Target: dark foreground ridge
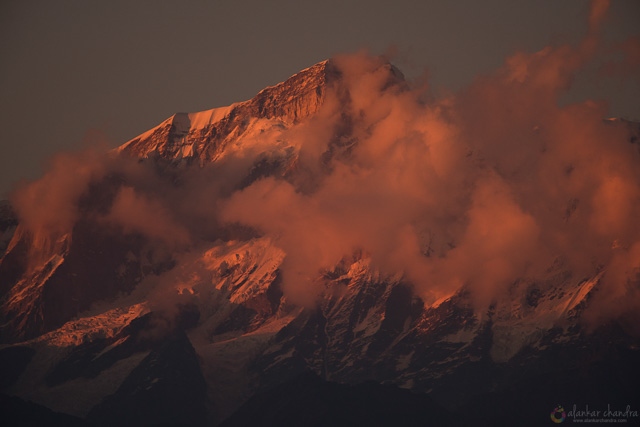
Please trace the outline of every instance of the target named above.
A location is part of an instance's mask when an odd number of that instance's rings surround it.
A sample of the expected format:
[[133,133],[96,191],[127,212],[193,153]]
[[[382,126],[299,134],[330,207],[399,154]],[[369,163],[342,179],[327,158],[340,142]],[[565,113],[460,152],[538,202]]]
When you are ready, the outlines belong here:
[[459,419],[424,394],[416,393],[390,385],[383,385],[372,382],[350,385],[326,381],[312,373],[305,373],[268,391],[255,395],[227,420],[220,427],[235,427],[257,425],[268,427],[300,425],[312,427],[347,426],[363,425],[370,426],[423,426],[427,425],[450,426],[459,425]]
[[0,392],[0,418],[1,422],[4,427],[91,427],[91,424],[77,417],[53,411],[41,405],[12,396]]

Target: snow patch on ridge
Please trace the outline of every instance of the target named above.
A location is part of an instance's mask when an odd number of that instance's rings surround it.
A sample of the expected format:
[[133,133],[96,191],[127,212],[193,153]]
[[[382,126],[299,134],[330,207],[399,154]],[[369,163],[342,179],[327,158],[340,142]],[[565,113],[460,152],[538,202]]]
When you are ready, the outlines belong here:
[[237,304],[241,303],[266,291],[276,277],[278,269],[284,260],[285,252],[273,245],[270,239],[264,238],[251,240],[247,242],[229,242],[215,247],[206,252],[202,259],[209,270],[214,271],[217,276],[214,280],[214,284],[217,289],[228,292],[230,301]]
[[190,129],[200,129],[217,122],[221,120],[227,116],[239,103],[235,103],[225,107],[221,107],[199,112],[193,113],[188,113],[188,118],[190,125]]
[[149,311],[146,303],[140,303],[129,307],[113,309],[97,315],[85,317],[70,321],[66,323],[60,328],[36,338],[31,342],[43,342],[49,345],[61,347],[76,346],[84,342],[92,341],[98,338],[107,338],[115,336],[118,332],[128,325],[132,320],[145,314]]

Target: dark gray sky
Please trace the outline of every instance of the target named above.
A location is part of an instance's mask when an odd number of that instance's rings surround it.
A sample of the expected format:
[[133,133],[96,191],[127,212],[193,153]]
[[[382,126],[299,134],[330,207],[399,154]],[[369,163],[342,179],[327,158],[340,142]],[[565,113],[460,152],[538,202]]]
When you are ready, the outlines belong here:
[[[296,72],[335,54],[366,48],[380,54],[395,45],[399,53],[395,62],[410,78],[428,69],[432,87],[455,90],[471,82],[474,76],[492,71],[515,49],[536,50],[550,43],[575,42],[586,32],[589,1],[565,0],[354,1],[344,0],[177,1],[3,0],[0,4],[0,197],[4,196],[18,179],[39,177],[45,160],[59,150],[78,148],[86,140],[105,139],[114,147],[153,127],[177,111],[194,112],[248,99],[265,87],[280,82]],[[586,75],[575,83],[573,98],[591,97],[609,99],[612,114],[640,120],[640,88],[637,80],[596,82]],[[640,35],[640,0],[614,0],[604,26],[604,39],[609,43]]]

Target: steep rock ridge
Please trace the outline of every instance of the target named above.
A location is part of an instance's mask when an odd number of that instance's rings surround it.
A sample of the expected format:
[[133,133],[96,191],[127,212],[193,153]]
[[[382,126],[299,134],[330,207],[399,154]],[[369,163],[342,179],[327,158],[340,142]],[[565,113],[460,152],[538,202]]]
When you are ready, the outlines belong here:
[[15,262],[26,266],[15,283],[5,295],[0,306],[0,316],[3,320],[0,336],[4,342],[9,342],[32,338],[59,327],[95,302],[115,296],[119,292],[130,292],[144,275],[163,268],[147,255],[139,238],[115,234],[90,222],[80,221],[74,228],[73,233],[63,236],[48,250],[39,254],[26,252],[20,254],[16,249],[9,252],[2,261],[2,266],[8,265],[15,254]]
[[[0,310],[0,318],[7,320],[0,328],[0,339],[5,340],[10,340],[36,336],[45,330],[43,310],[47,304],[43,303],[45,285],[56,273],[69,251],[69,235],[65,235],[54,241],[49,241],[26,231],[23,227],[17,229],[5,255],[0,261],[0,279],[8,288],[4,294]],[[10,287],[12,281],[16,282]]]
[[288,127],[314,114],[323,103],[327,85],[333,79],[337,78],[337,72],[330,61],[323,61],[296,74],[278,85],[264,89],[251,100],[224,107],[196,113],[177,113],[156,127],[123,145],[119,150],[130,155],[143,158],[157,156],[166,159],[196,158],[204,162],[212,162],[222,155],[227,145],[256,131],[263,131],[267,128],[280,127]]
[[[64,412],[86,417],[90,409],[116,391],[137,365],[167,339],[173,340],[173,334],[183,335],[188,329],[189,342],[193,342],[210,385],[228,381],[230,387],[208,391],[217,397],[214,401],[228,402],[231,408],[238,406],[245,398],[247,378],[243,366],[250,361],[283,326],[293,319],[286,311],[280,310],[281,293],[278,289],[278,270],[284,254],[267,239],[253,239],[245,242],[218,242],[202,252],[201,257],[183,266],[188,277],[176,276],[176,289],[197,298],[197,304],[184,304],[178,313],[151,311],[144,293],[124,295],[113,301],[105,300],[102,305],[55,330],[25,342],[20,346],[6,346],[0,349],[0,360],[5,351],[15,349],[33,350],[36,354],[32,362],[20,368],[24,372],[3,390]],[[61,397],[62,393],[77,394],[84,386],[92,389],[75,405]],[[127,393],[134,393],[135,381],[128,379]],[[163,358],[174,354],[155,351],[156,357]],[[175,327],[175,332],[165,332],[167,325]],[[223,407],[214,411],[227,415]],[[194,367],[181,366],[175,368],[189,370]]]
[[0,260],[0,342],[15,342],[35,337],[58,328],[98,301],[115,297],[119,292],[131,292],[144,276],[171,268],[171,260],[161,256],[155,256],[141,235],[120,233],[105,225],[98,214],[105,199],[111,203],[119,184],[107,180],[92,187],[95,191],[90,197],[83,197],[84,209],[70,231],[61,235],[29,231],[24,227],[18,226],[4,256]]
[[[278,165],[283,170],[295,160],[290,148],[299,149],[290,146],[284,140],[281,147],[259,145],[264,133],[284,131],[316,114],[324,103],[329,88],[334,88],[342,104],[348,106],[350,97],[343,80],[343,75],[333,60],[326,60],[299,72],[283,82],[263,90],[250,100],[210,110],[194,113],[177,113],[154,128],[140,135],[118,148],[119,152],[138,158],[153,158],[165,161],[206,164],[238,152],[246,152],[251,149],[272,154],[265,159],[275,163],[285,158],[287,165]],[[335,131],[335,139],[329,145],[328,157],[335,155],[334,151],[343,150],[354,143],[350,135],[352,125],[344,114],[345,119]],[[381,90],[385,91],[392,87],[407,88],[403,73],[389,62],[383,62],[381,66],[385,71],[387,79]],[[277,153],[278,149],[285,150],[284,154]],[[255,164],[260,167],[265,165]]]
[[[329,292],[316,308],[292,309],[277,292],[277,272],[284,254],[267,239],[254,239],[247,242],[219,242],[202,253],[199,263],[212,273],[178,285],[185,292],[200,296],[198,310],[200,317],[188,336],[200,359],[201,369],[216,408],[213,416],[220,421],[257,390],[265,390],[308,369],[329,380],[354,384],[369,380],[390,383],[417,391],[434,393],[440,402],[450,407],[453,402],[466,401],[475,395],[509,383],[501,370],[513,369],[525,360],[538,360],[545,357],[549,348],[564,348],[571,351],[589,340],[577,322],[577,316],[597,286],[598,278],[585,281],[575,280],[560,269],[551,272],[547,282],[515,284],[531,288],[526,300],[507,298],[495,302],[488,312],[478,316],[464,290],[433,306],[424,306],[400,276],[384,277],[371,268],[366,258],[348,261],[325,273],[322,279]],[[147,354],[126,349],[135,343],[125,326],[145,317],[147,310],[141,304],[125,309],[116,309],[71,323],[34,341],[27,346],[44,344],[78,349],[72,351],[74,366],[92,369],[119,354],[122,361],[103,367],[105,374],[121,367],[116,363],[137,363]],[[45,393],[29,397],[37,402],[48,403]],[[470,374],[474,388],[459,387]],[[19,381],[14,391],[23,390],[27,385]],[[102,373],[95,380],[87,379],[82,381],[101,381]],[[194,265],[189,271],[202,271]],[[53,406],[58,411],[66,406]]]
[[[328,272],[324,278],[327,288],[333,288],[315,309],[294,310],[287,308],[282,297],[269,298],[282,252],[263,239],[246,243],[223,243],[203,252],[201,261],[213,274],[209,283],[202,277],[189,285],[195,294],[213,293],[198,306],[200,319],[188,335],[201,361],[202,374],[209,385],[214,403],[224,403],[214,410],[216,420],[223,418],[256,391],[254,381],[259,381],[261,389],[266,389],[302,372],[312,370],[325,379],[353,384],[368,380],[388,383],[423,392],[437,392],[438,400],[447,405],[493,387],[496,378],[506,382],[497,366],[510,367],[524,357],[535,360],[543,356],[550,343],[571,349],[588,339],[578,331],[575,315],[598,282],[579,282],[571,289],[571,279],[566,277],[531,297],[527,308],[508,316],[508,306],[524,302],[513,300],[498,301],[481,319],[476,316],[467,294],[461,292],[435,306],[424,306],[399,277],[384,277],[370,269],[367,259],[359,259]],[[109,360],[121,360],[96,377],[82,380],[98,384],[109,372],[121,370],[119,363],[139,363],[144,355],[127,325],[140,322],[148,312],[142,305],[117,309],[73,322],[26,345],[73,349],[63,360],[74,360],[75,372],[80,368],[91,370]],[[527,340],[498,360],[494,358],[497,337],[505,334],[528,334],[533,326],[535,339]],[[476,388],[469,389],[448,385],[451,380],[456,385],[472,373]],[[28,396],[34,401],[51,404],[44,390]],[[279,301],[270,309],[259,310],[264,304],[256,304],[262,297],[264,301]],[[28,385],[19,380],[13,391],[26,390]],[[63,382],[55,387],[65,387],[70,377],[56,374]],[[536,323],[540,315],[551,319],[546,323]],[[27,368],[27,377],[37,368],[37,364]],[[49,373],[62,371],[57,367]],[[64,405],[52,409],[64,410]]]
[[352,383],[373,379],[421,391],[441,390],[443,403],[451,404],[476,392],[487,391],[481,381],[492,384],[487,377],[478,377],[478,389],[463,391],[443,388],[450,378],[457,378],[469,370],[494,373],[495,366],[507,366],[523,354],[544,354],[550,340],[556,340],[557,345],[571,346],[588,336],[579,326],[578,317],[598,283],[600,276],[587,280],[577,280],[560,269],[551,272],[545,283],[538,284],[522,283],[515,285],[529,287],[529,299],[522,301],[519,292],[494,302],[487,312],[477,313],[468,292],[463,289],[451,297],[432,306],[424,306],[400,277],[384,278],[368,267],[367,260],[359,260],[327,279],[327,286],[336,290],[328,293],[316,310],[303,312],[280,332],[269,348],[256,361],[252,368],[260,373],[265,388],[279,378],[286,378],[309,369],[328,380]]

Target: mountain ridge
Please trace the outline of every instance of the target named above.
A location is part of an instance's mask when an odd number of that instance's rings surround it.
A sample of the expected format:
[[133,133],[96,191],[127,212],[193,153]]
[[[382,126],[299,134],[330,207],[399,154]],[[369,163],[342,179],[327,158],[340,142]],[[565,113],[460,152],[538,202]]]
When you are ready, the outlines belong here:
[[[250,100],[196,113],[177,113],[155,127],[119,147],[117,151],[140,157],[147,157],[155,153],[164,157],[201,157],[208,161],[214,160],[219,152],[210,146],[218,144],[222,145],[227,137],[240,137],[245,131],[247,120],[266,119],[278,119],[276,124],[284,126],[306,118],[315,113],[323,101],[325,88],[336,72],[329,60],[325,60],[299,72],[279,84],[264,89]],[[176,148],[160,147],[159,138],[167,138],[167,145],[175,144]]]
[[[19,373],[1,391],[77,416],[134,424],[157,421],[153,409],[153,395],[183,414],[195,407],[193,425],[221,422],[252,397],[263,394],[310,371],[322,380],[352,385],[373,381],[425,393],[450,412],[472,407],[482,419],[491,419],[490,409],[473,406],[475,398],[513,393],[514,386],[524,383],[537,392],[536,377],[555,377],[579,382],[581,369],[592,374],[607,392],[619,383],[621,399],[639,375],[629,361],[640,354],[637,340],[609,322],[590,332],[580,318],[602,289],[603,269],[585,278],[575,274],[558,259],[540,278],[518,278],[479,309],[470,286],[464,285],[432,304],[426,304],[405,271],[380,271],[369,253],[360,249],[317,272],[306,285],[321,289],[310,304],[295,304],[282,275],[291,258],[276,236],[267,236],[256,227],[225,225],[194,241],[187,252],[161,240],[172,223],[166,220],[154,229],[135,221],[136,231],[110,225],[106,219],[117,202],[131,202],[130,218],[143,208],[152,211],[143,221],[171,212],[166,205],[150,203],[151,195],[184,193],[191,183],[184,176],[225,166],[223,160],[242,158],[236,174],[203,175],[229,181],[229,188],[241,191],[255,184],[282,184],[295,193],[298,174],[315,173],[322,179],[337,166],[350,166],[351,154],[372,128],[358,129],[364,123],[362,106],[355,107],[338,65],[329,60],[315,65],[241,103],[199,113],[179,113],[120,147],[115,153],[142,167],[142,188],[158,186],[151,193],[135,193],[135,174],[128,175],[119,169],[92,182],[81,199],[82,210],[71,231],[54,241],[31,270],[29,255],[38,240],[19,224],[0,263],[2,332],[0,354]],[[305,140],[293,140],[284,132],[307,124],[321,113],[328,90],[335,90],[334,128],[312,130],[330,138],[314,170],[305,170],[298,162]],[[404,79],[388,61],[377,58],[370,67],[381,98],[392,85],[401,91]],[[147,419],[136,418],[134,401],[144,402]],[[609,366],[610,379],[593,374],[600,363]],[[194,193],[198,209],[212,193]],[[13,353],[29,354],[29,361],[17,363]],[[279,201],[295,213],[296,207],[285,197]],[[176,372],[188,372],[187,378],[177,382]],[[604,396],[595,389],[580,396]],[[548,389],[547,395],[560,398],[560,393]],[[546,417],[551,408],[539,408]],[[439,257],[426,250],[422,256]],[[166,384],[178,384],[176,391]]]

